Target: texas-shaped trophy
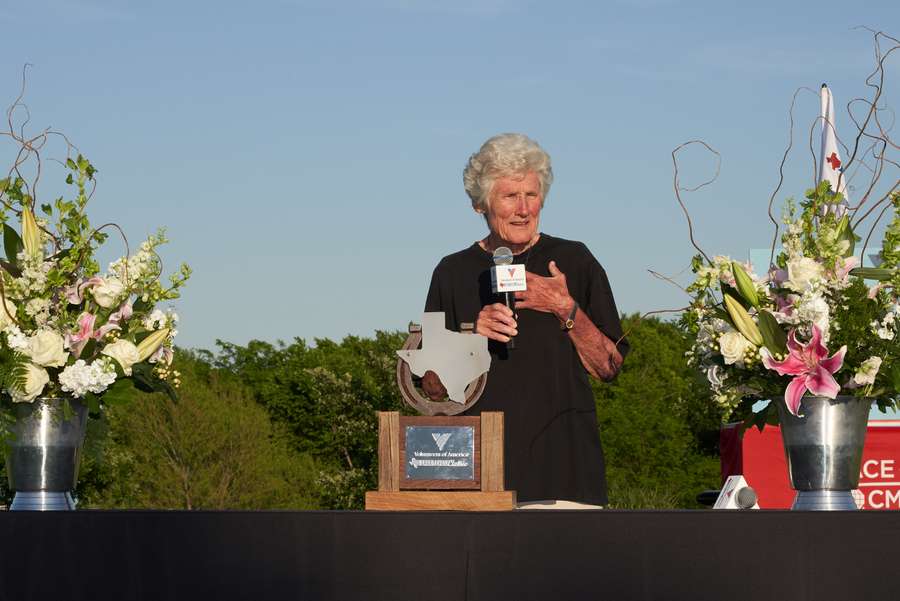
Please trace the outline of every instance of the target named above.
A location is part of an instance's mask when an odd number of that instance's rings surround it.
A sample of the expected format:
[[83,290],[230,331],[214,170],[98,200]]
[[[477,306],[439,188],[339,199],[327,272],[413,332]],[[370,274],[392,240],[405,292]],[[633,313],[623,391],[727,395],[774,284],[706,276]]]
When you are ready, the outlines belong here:
[[[483,412],[478,415],[459,415],[471,412],[484,390],[491,362],[486,338],[473,333],[473,324],[462,324],[461,332],[446,330],[444,312],[423,313],[421,324],[410,323],[408,339],[398,353],[397,382],[403,400],[420,415],[402,415],[398,412],[379,412],[379,488],[366,493],[366,510],[507,510],[515,508],[515,492],[504,489],[503,454],[503,412]],[[423,391],[422,380],[427,377],[432,381],[431,396]],[[435,376],[446,393],[439,396],[434,389],[438,387]]]

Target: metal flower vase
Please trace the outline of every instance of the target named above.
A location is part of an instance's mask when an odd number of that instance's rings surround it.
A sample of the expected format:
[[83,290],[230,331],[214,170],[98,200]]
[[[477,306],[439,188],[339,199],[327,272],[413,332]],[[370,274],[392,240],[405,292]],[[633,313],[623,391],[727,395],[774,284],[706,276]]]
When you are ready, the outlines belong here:
[[79,401],[70,399],[68,403],[71,410],[66,412],[64,399],[39,398],[30,403],[21,403],[16,406],[16,422],[12,430],[13,437],[9,444],[6,460],[9,487],[16,492],[9,510],[33,510],[40,511],[63,510],[75,510],[75,504],[71,492],[75,487],[87,420],[87,407]]
[[868,420],[872,399],[849,396],[839,396],[834,399],[807,396],[802,399],[798,417],[788,411],[783,398],[777,401],[784,447],[792,487],[797,491],[792,510],[857,510],[851,491],[858,487],[860,468]]

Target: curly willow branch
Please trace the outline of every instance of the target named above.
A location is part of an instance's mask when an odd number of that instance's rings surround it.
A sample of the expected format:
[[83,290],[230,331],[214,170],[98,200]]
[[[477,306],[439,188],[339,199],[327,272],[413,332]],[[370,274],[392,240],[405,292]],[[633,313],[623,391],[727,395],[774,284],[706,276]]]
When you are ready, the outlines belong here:
[[[89,240],[96,234],[109,227],[115,228],[119,233],[124,243],[126,251],[125,255],[126,259],[124,266],[124,270],[125,282],[128,282],[128,263],[127,258],[130,257],[130,248],[129,243],[125,234],[121,227],[117,223],[110,222],[102,225],[94,229],[88,239]],[[79,257],[79,264],[80,262],[83,257]]]
[[[71,156],[72,150],[78,150],[63,133],[47,128],[32,137],[26,136],[25,129],[31,118],[29,109],[22,100],[25,95],[27,87],[27,71],[31,64],[27,63],[23,66],[21,87],[17,97],[7,109],[7,131],[0,132],[0,136],[5,136],[10,138],[18,144],[19,148],[12,166],[7,174],[11,179],[14,175],[22,180],[26,193],[31,197],[29,209],[33,211],[37,201],[37,188],[42,176],[43,164],[41,152],[52,136],[58,136],[65,142],[67,151],[67,158]],[[33,158],[35,173],[33,181],[29,182],[19,169]],[[17,209],[5,198],[5,192],[0,194],[0,202],[7,210],[16,215],[21,215],[21,211]],[[24,111],[25,117],[17,129],[15,121],[15,114],[18,109]]]
[[[881,32],[874,32],[868,28],[863,28],[873,33],[876,59],[876,69],[864,80],[867,86],[875,89],[865,120],[864,120],[861,127],[857,124],[858,130],[852,153],[844,165],[844,169],[849,168],[855,159],[859,148],[860,141],[866,132],[869,122],[877,112],[877,105],[883,91],[885,73],[884,66],[885,62],[891,54],[900,48],[900,43],[896,39]],[[885,37],[898,43],[882,54],[879,37]],[[838,177],[838,189],[840,189],[841,173]],[[877,77],[879,82],[873,84],[873,79]]]
[[615,341],[616,346],[631,334],[636,326],[644,319],[649,316],[654,315],[668,313],[682,313],[690,309],[690,305],[676,309],[666,309],[650,311],[642,314],[635,319],[633,324],[624,332],[620,338]]
[[854,230],[870,215],[879,207],[884,203],[888,201],[895,190],[897,190],[900,185],[900,178],[894,184],[873,206],[869,208],[867,212],[852,225]]
[[[882,139],[877,139],[871,148],[873,158],[876,160],[876,167],[873,173],[868,187],[857,205],[849,207],[850,212],[855,216],[857,210],[865,204],[872,192],[879,182],[884,171],[885,163],[892,162],[883,155],[886,148],[886,142]],[[877,154],[874,149],[880,141],[882,145],[881,153]],[[859,164],[863,164],[862,160]]]
[[[703,140],[691,140],[681,144],[674,149],[671,154],[673,163],[673,185],[676,198],[683,211],[687,221],[690,240],[695,249],[703,256],[711,266],[712,262],[708,255],[700,248],[695,239],[693,231],[693,223],[688,210],[681,197],[680,191],[691,192],[696,191],[716,181],[719,175],[721,164],[721,156],[719,152],[714,149]],[[677,158],[677,154],[686,147],[695,144],[699,144],[716,156],[716,165],[715,172],[712,178],[692,188],[682,188],[679,183],[679,167]]]
[[774,260],[774,255],[780,229],[780,224],[773,214],[772,210],[775,199],[783,184],[784,180],[784,168],[788,157],[793,145],[794,117],[793,113],[797,97],[801,91],[808,91],[815,95],[815,91],[810,88],[804,86],[796,89],[793,95],[789,109],[789,140],[782,157],[779,167],[779,178],[776,186],[770,197],[768,205],[768,216],[775,228],[770,255],[770,265]]
[[7,111],[7,117],[9,130],[14,133],[15,131],[13,120],[13,115],[17,107],[22,105],[21,102],[25,94],[27,78],[27,69],[33,65],[29,63],[25,63],[22,72],[22,81],[19,94]]
[[679,284],[673,279],[660,273],[650,269],[646,270],[655,278],[660,279],[669,283],[678,288],[683,292],[689,294],[687,290]]
[[885,214],[892,206],[889,202],[882,209],[865,239],[863,247],[860,253],[860,265],[864,265],[864,260],[865,254],[872,236],[875,230],[875,226],[878,224]]

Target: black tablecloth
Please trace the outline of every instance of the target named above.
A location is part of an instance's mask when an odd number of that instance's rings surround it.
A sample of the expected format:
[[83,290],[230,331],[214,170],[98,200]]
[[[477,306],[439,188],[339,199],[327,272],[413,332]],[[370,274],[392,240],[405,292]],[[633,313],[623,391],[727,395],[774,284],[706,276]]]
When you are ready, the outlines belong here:
[[525,599],[656,600],[732,600],[851,601],[900,599],[896,570],[900,556],[900,512],[795,513],[775,511],[723,512],[524,511],[501,513],[257,512],[120,512],[81,511],[68,513],[0,512],[0,600],[190,599],[479,600]]

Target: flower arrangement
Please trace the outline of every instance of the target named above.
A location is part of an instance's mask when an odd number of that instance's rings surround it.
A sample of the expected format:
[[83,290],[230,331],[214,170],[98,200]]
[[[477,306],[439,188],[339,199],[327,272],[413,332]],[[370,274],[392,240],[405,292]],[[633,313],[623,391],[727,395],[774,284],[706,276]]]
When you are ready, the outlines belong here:
[[167,241],[163,229],[146,239],[133,254],[129,252],[102,271],[95,257],[98,248],[107,240],[110,231],[122,232],[114,223],[94,228],[85,213],[96,171],[87,159],[80,155],[66,160],[66,183],[74,188],[74,198],[36,206],[31,186],[13,169],[9,178],[0,180],[0,212],[5,260],[0,260],[0,432],[7,429],[13,417],[14,404],[33,402],[38,396],[82,400],[95,412],[100,406],[129,398],[132,388],[174,396],[179,374],[170,368],[173,355],[173,340],[177,333],[178,315],[171,310],[161,310],[157,304],[179,298],[179,290],[191,275],[191,269],[184,263],[165,287],[160,281],[162,266],[156,249]]
[[879,267],[861,267],[861,258],[854,255],[859,237],[855,234],[841,194],[833,192],[827,180],[807,194],[799,209],[791,200],[786,203],[783,220],[782,248],[767,271],[759,274],[752,265],[723,256],[707,257],[703,252],[692,259],[693,283],[686,289],[691,296],[690,308],[682,314],[682,322],[694,339],[687,360],[706,375],[717,403],[722,404],[726,414],[736,413],[758,426],[778,419],[771,405],[753,415],[754,402],[783,394],[788,410],[797,415],[804,394],[834,398],[839,394],[874,397],[882,409],[896,406],[900,375],[900,191],[885,196],[886,210],[892,210],[893,219],[884,232]]

